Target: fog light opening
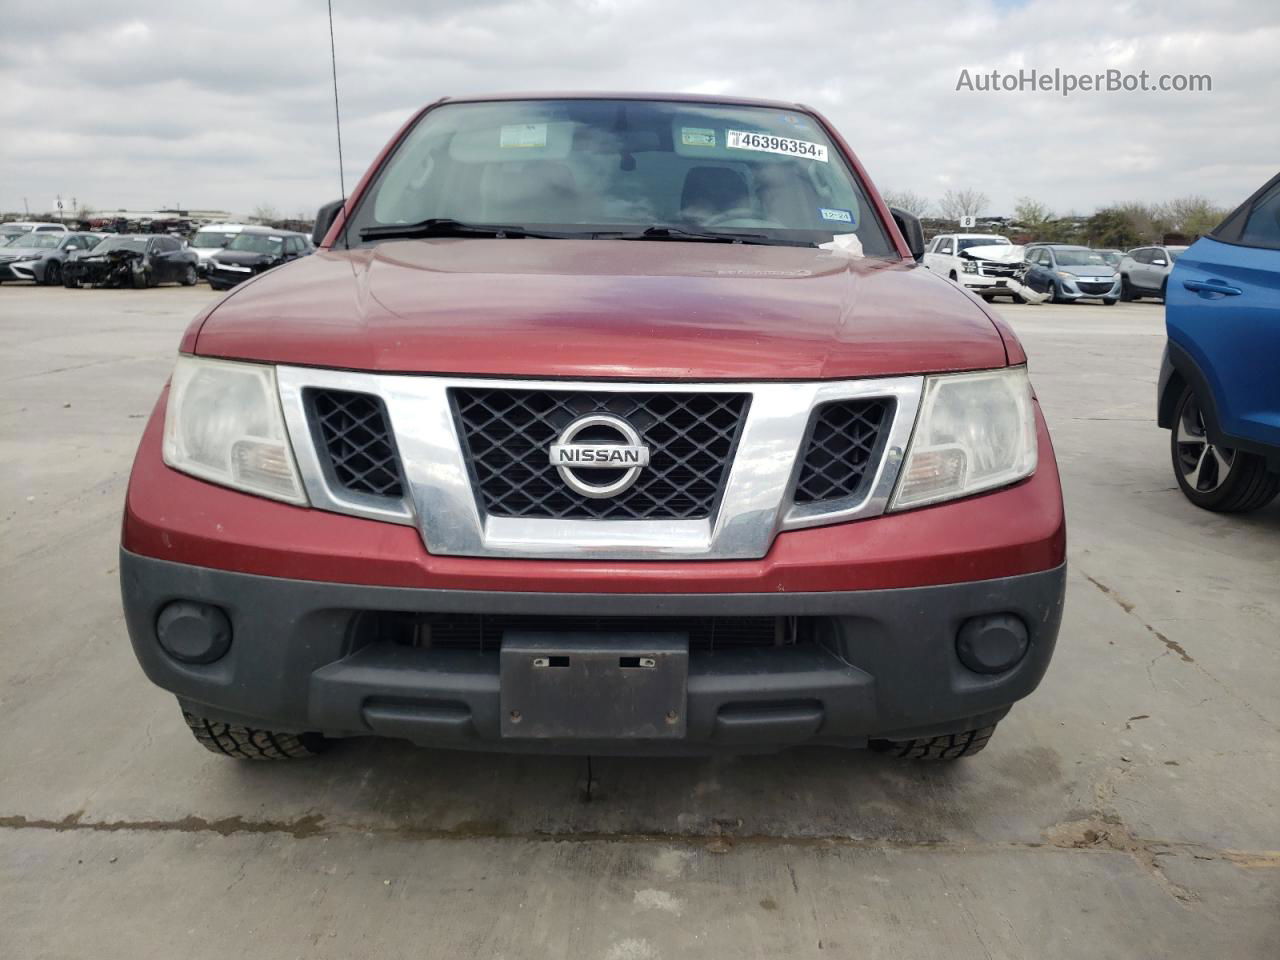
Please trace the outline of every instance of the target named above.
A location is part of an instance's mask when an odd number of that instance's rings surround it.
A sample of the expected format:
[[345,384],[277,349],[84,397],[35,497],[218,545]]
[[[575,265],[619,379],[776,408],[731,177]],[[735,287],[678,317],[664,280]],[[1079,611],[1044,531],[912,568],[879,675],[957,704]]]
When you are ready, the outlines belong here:
[[960,627],[956,642],[957,655],[965,667],[977,673],[986,674],[1002,673],[1016,666],[1024,657],[1029,645],[1029,637],[1027,627],[1021,618],[1013,614],[1004,613],[970,618]]
[[228,617],[221,608],[202,602],[181,600],[169,603],[161,611],[156,622],[156,636],[161,647],[172,657],[180,662],[192,664],[206,664],[214,662],[226,654],[231,644],[232,630]]

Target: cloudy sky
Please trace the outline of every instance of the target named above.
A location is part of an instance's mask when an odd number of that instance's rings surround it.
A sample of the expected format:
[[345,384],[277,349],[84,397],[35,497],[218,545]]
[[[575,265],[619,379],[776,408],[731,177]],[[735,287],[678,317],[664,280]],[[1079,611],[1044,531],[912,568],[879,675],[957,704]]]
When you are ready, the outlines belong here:
[[[411,110],[441,95],[504,90],[658,90],[752,95],[804,102],[826,113],[846,136],[882,189],[911,190],[936,199],[948,188],[974,187],[991,197],[987,214],[1009,212],[1020,195],[1041,199],[1056,211],[1086,213],[1107,203],[1201,194],[1224,206],[1235,205],[1279,168],[1280,6],[1273,0],[957,0],[952,3],[779,0],[333,0],[348,187]],[[243,213],[267,203],[288,216],[307,211],[338,195],[327,18],[323,1],[141,3],[0,1],[0,210],[48,209],[58,193],[98,209],[217,208]],[[1211,93],[957,92],[960,74],[1025,69],[1091,74],[1106,71],[1212,75]]]

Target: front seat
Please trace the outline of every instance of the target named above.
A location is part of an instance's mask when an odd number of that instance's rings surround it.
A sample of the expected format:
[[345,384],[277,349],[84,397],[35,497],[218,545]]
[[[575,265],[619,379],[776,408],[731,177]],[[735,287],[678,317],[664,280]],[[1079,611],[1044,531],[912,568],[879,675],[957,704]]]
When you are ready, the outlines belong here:
[[681,214],[683,218],[694,220],[708,219],[731,211],[749,206],[749,191],[746,179],[740,172],[727,167],[699,166],[691,169],[685,177],[681,198]]

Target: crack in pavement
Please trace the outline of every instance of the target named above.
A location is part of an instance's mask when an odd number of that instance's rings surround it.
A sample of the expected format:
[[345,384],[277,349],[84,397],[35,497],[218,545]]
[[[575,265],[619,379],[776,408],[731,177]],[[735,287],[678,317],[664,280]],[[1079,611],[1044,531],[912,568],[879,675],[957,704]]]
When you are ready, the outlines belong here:
[[[1174,653],[1184,662],[1190,664],[1198,671],[1272,730],[1280,733],[1280,726],[1229,687],[1220,679],[1193,658],[1182,645],[1166,636],[1144,620],[1136,611],[1136,605],[1126,600],[1108,585],[1081,570],[1082,575],[1096,588],[1120,607],[1124,612],[1135,620],[1149,633],[1166,647],[1166,653]],[[1150,667],[1147,673],[1150,680]]]
[[452,827],[426,827],[410,824],[387,826],[327,822],[321,814],[310,814],[291,820],[250,820],[238,815],[214,819],[191,815],[169,820],[86,820],[82,811],[57,819],[31,818],[20,815],[0,816],[0,829],[63,832],[116,832],[213,833],[225,837],[240,834],[280,834],[296,839],[329,838],[347,833],[407,840],[513,840],[535,842],[706,844],[713,853],[740,847],[806,847],[904,851],[911,850],[969,853],[991,851],[1083,851],[1116,852],[1150,858],[1177,852],[1193,853],[1200,860],[1219,860],[1250,868],[1280,868],[1280,851],[1246,851],[1213,848],[1195,842],[1154,840],[1135,837],[1114,814],[1104,814],[1054,825],[1044,831],[1044,841],[963,841],[858,837],[850,834],[799,835],[735,833],[718,823],[714,832],[621,831],[513,831],[491,822],[464,822]]

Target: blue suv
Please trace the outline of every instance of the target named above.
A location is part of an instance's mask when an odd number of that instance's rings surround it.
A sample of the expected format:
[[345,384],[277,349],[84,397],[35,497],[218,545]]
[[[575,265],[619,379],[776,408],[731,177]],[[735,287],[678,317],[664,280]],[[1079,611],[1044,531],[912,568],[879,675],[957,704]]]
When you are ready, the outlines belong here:
[[1168,281],[1166,303],[1167,342],[1158,388],[1158,424],[1172,430],[1171,449],[1174,472],[1182,491],[1194,505],[1218,512],[1243,512],[1266,506],[1280,491],[1280,178],[1278,174],[1231,214],[1209,235],[1198,240],[1178,258]]

